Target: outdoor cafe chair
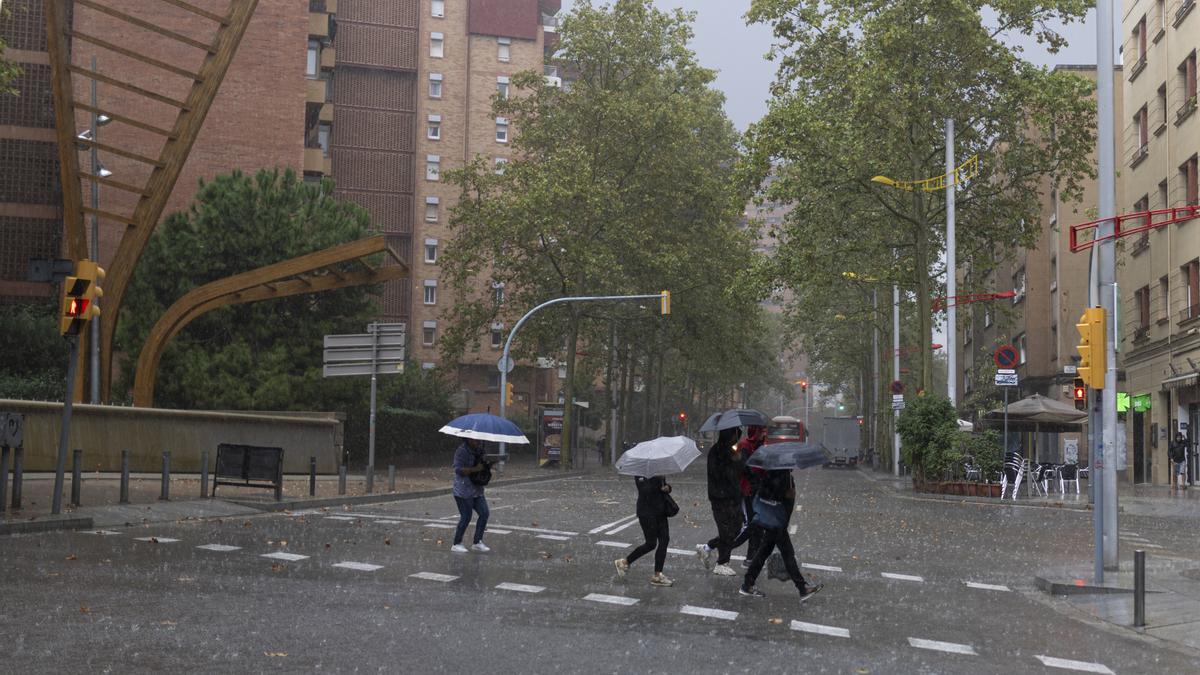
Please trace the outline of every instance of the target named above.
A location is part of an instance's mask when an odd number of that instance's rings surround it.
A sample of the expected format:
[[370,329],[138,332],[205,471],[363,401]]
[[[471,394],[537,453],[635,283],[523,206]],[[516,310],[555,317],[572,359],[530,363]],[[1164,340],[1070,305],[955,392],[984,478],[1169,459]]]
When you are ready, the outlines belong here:
[[1060,490],[1065,496],[1065,483],[1073,483],[1076,495],[1080,494],[1079,483],[1079,476],[1080,470],[1077,464],[1064,464],[1057,468]]

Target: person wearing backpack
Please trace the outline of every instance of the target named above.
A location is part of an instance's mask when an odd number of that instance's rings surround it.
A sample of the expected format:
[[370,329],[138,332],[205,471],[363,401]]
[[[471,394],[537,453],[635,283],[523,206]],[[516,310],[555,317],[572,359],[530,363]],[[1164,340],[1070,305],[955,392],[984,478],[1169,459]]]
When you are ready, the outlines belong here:
[[1181,484],[1183,490],[1187,490],[1186,475],[1185,471],[1187,456],[1187,437],[1181,432],[1177,432],[1174,442],[1170,444],[1168,451],[1170,462],[1170,467],[1169,471],[1171,484],[1171,492],[1174,493]]
[[453,494],[460,515],[451,551],[460,554],[467,553],[468,549],[462,543],[463,537],[472,517],[472,512],[478,514],[471,550],[481,553],[491,552],[482,539],[490,514],[484,493],[484,488],[491,479],[491,463],[485,460],[482,441],[467,438],[456,450],[453,462],[454,473]]
[[668,587],[673,585],[673,581],[665,576],[663,572],[669,541],[669,529],[668,518],[678,514],[678,506],[670,495],[671,487],[662,476],[646,477],[637,476],[635,480],[638,492],[636,514],[644,536],[645,542],[632,551],[628,556],[614,561],[618,576],[624,578],[631,564],[654,549],[654,574],[650,580],[651,585]]
[[773,470],[766,472],[755,500],[755,514],[751,524],[762,530],[762,539],[739,590],[740,595],[755,597],[766,597],[754,584],[773,550],[778,549],[789,576],[799,592],[801,603],[805,602],[824,587],[821,583],[810,585],[800,572],[788,529],[795,499],[795,487],[791,470]]

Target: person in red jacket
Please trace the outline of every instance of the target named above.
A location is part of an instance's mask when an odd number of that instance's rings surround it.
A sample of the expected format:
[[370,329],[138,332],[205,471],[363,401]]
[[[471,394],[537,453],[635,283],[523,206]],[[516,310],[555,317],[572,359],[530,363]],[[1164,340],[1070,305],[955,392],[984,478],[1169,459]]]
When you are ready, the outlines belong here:
[[749,540],[746,558],[741,565],[747,567],[761,543],[762,533],[760,529],[749,527],[754,514],[753,505],[754,497],[765,474],[764,470],[744,465],[752,454],[764,445],[767,437],[767,428],[763,426],[749,426],[745,437],[736,445],[742,457],[743,467],[740,479],[740,488],[743,504],[744,523],[743,528],[732,544],[733,549]]

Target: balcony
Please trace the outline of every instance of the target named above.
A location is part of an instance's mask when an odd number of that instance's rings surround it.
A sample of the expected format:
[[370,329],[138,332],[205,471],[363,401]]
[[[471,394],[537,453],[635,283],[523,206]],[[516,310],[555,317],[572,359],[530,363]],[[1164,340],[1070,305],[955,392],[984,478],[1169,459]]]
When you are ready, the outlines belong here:
[[1135,168],[1140,164],[1148,157],[1149,151],[1148,144],[1143,144],[1135,150],[1130,160],[1130,167]]
[[1184,0],[1184,2],[1180,5],[1176,11],[1173,23],[1173,27],[1178,27],[1183,20],[1191,11],[1195,6],[1195,0]]
[[1130,69],[1128,77],[1129,81],[1134,81],[1137,77],[1145,68],[1147,64],[1147,59],[1145,54],[1142,54]]
[[557,16],[542,14],[540,20],[540,24],[545,32],[557,32],[560,24],[559,19]]
[[1178,321],[1181,324],[1188,322],[1200,317],[1200,305],[1197,305],[1189,307],[1185,307],[1180,313]]
[[1150,326],[1144,324],[1144,326],[1140,326],[1135,329],[1132,336],[1132,342],[1136,344],[1148,340]]
[[321,49],[320,62],[320,69],[332,69],[335,67],[336,59],[336,49],[331,46],[327,46]]
[[320,173],[326,175],[331,175],[331,163],[329,159],[321,148],[304,148],[304,171],[310,173]]
[[1183,103],[1177,111],[1175,121],[1175,125],[1178,126],[1195,112],[1197,105],[1197,97],[1194,95]]
[[327,89],[328,81],[319,79],[310,79],[306,80],[307,87],[306,98],[306,102],[313,103],[323,103],[327,102]]
[[310,13],[308,18],[309,20],[309,26],[308,33],[310,37],[326,38],[329,37],[329,28],[330,18],[328,14],[320,13]]

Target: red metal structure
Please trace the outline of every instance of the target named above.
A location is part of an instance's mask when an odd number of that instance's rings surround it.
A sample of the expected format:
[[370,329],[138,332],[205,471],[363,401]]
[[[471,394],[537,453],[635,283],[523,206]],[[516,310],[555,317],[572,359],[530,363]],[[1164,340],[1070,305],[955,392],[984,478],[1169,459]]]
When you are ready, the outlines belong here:
[[[1016,295],[1014,290],[991,293],[967,294],[952,296],[954,306],[983,301],[1012,298]],[[934,298],[931,306],[933,311],[939,311],[945,307],[947,298],[943,297]]]
[[[1168,225],[1185,222],[1200,216],[1200,205],[1192,205],[1123,214],[1112,218],[1100,219],[1070,226],[1070,248],[1072,252],[1078,252],[1089,248],[1098,242],[1147,231]],[[1098,238],[1095,232],[1097,227],[1108,221],[1114,221],[1114,231],[1111,237]],[[1083,233],[1091,232],[1091,238],[1083,242]]]

